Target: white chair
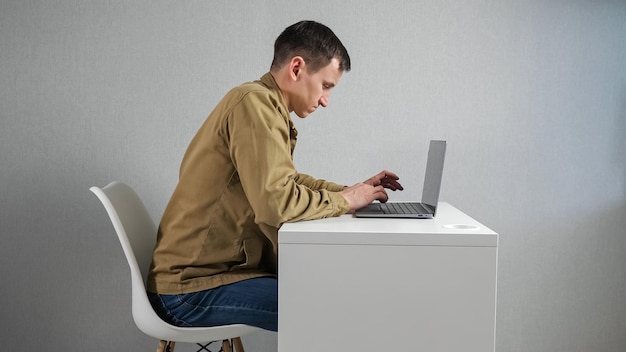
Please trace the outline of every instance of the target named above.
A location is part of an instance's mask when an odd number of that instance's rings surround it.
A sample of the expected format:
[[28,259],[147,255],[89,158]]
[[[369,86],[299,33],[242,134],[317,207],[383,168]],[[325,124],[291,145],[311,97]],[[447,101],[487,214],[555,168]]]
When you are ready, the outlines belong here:
[[234,345],[236,352],[244,352],[239,336],[263,330],[256,327],[240,324],[211,327],[179,327],[169,324],[161,319],[156,313],[150,303],[145,288],[145,281],[151,261],[152,254],[156,241],[156,227],[140,198],[132,188],[122,182],[113,182],[103,188],[91,187],[90,191],[96,195],[104,206],[114,227],[130,267],[132,286],[132,315],[135,323],[140,330],[147,335],[160,340],[157,352],[165,351],[169,352],[173,351],[175,342],[197,343],[201,348],[197,351],[207,350],[205,342],[222,341],[222,349],[226,352],[232,351]]

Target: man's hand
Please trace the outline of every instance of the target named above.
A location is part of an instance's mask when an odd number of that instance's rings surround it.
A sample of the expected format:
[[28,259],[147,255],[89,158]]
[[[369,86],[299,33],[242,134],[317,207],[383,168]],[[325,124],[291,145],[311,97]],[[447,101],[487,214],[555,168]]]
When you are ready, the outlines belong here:
[[399,190],[403,190],[402,185],[398,182],[399,178],[395,173],[385,170],[382,171],[362,183],[368,184],[373,186],[377,186],[381,185],[385,188],[390,189],[394,191]]
[[400,178],[394,173],[385,170],[361,183],[358,183],[341,191],[340,194],[348,201],[350,208],[350,212],[365,206],[376,200],[382,202],[386,202],[388,198],[385,188],[393,190],[403,190],[402,185],[396,181]]
[[380,200],[382,202],[386,202],[388,198],[383,186],[374,186],[364,183],[358,183],[350,187],[343,189],[340,193],[347,201],[350,207],[350,212],[365,206],[376,200]]

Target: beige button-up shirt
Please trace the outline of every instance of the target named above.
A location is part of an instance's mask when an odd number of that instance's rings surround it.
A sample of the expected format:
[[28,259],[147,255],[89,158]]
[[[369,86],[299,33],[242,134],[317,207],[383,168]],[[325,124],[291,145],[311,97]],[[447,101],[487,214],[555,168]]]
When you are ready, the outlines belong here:
[[298,173],[292,159],[297,133],[281,93],[271,74],[267,73],[260,80],[244,84],[231,90],[214,109],[190,143],[181,164],[179,181],[165,210],[159,227],[157,242],[148,279],[148,291],[164,294],[188,293],[212,288],[250,278],[276,275],[277,267],[278,228],[285,222],[338,216],[348,211],[348,202],[338,193],[344,186]]

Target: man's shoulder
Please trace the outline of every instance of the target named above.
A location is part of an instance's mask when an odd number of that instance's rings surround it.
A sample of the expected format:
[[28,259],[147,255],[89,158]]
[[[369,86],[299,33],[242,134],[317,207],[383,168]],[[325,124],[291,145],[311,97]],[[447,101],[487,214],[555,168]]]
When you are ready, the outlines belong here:
[[254,81],[250,82],[247,82],[233,88],[226,94],[225,98],[237,100],[240,100],[244,98],[249,95],[260,96],[268,96],[268,97],[272,95],[272,91],[267,87],[258,81]]
[[249,104],[264,104],[277,107],[283,104],[279,95],[278,90],[261,80],[254,81],[243,83],[233,88],[225,95],[224,100],[228,105]]
[[256,94],[260,94],[275,95],[278,90],[276,85],[273,79],[269,73],[263,75],[260,79],[243,83],[236,87],[231,90],[234,94],[239,94],[243,95],[252,93]]

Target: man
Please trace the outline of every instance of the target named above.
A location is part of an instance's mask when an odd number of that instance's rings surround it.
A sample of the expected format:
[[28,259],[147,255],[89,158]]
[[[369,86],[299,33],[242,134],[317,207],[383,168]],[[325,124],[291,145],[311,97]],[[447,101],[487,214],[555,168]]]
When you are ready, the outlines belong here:
[[276,40],[274,58],[270,71],[257,81],[246,83],[230,91],[215,108],[190,143],[181,164],[179,182],[163,215],[148,281],[148,289],[153,306],[163,319],[177,326],[212,326],[241,323],[277,332],[277,272],[278,229],[285,222],[338,216],[366,205],[375,200],[387,201],[386,189],[402,190],[395,173],[384,171],[365,181],[348,187],[296,172],[292,159],[297,133],[290,116],[291,111],[303,119],[320,107],[328,106],[330,92],[338,84],[343,72],[350,70],[350,59],[344,46],[328,27],[312,21],[303,21],[286,28]]

